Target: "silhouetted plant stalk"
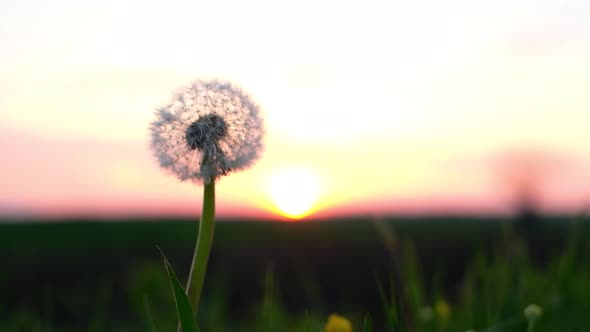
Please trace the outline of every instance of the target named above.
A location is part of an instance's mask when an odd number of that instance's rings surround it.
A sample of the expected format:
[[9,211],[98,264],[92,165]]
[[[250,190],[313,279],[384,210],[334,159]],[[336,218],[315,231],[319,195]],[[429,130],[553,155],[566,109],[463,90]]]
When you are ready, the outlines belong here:
[[186,289],[189,300],[195,311],[198,312],[199,303],[205,278],[205,274],[212,245],[214,233],[215,215],[215,180],[213,179],[204,185],[204,191],[202,213],[201,219],[199,226],[198,234]]

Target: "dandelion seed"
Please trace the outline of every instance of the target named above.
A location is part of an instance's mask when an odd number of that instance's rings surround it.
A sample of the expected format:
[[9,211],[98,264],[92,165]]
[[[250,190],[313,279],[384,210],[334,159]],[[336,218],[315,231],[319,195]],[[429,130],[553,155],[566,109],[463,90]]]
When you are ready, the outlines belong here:
[[197,80],[191,85],[180,90],[169,104],[156,110],[156,119],[150,124],[151,136],[151,146],[162,167],[174,174],[182,181],[189,180],[198,184],[207,183],[211,180],[235,171],[249,167],[260,156],[263,146],[262,140],[264,132],[263,124],[258,107],[247,94],[233,84],[226,82]]

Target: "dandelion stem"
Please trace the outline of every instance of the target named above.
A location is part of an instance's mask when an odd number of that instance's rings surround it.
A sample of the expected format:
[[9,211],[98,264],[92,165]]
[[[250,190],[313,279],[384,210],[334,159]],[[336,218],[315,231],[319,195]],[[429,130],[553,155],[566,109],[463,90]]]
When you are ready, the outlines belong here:
[[187,294],[196,316],[198,312],[199,302],[204,282],[208,260],[210,253],[213,239],[215,216],[215,180],[213,177],[209,182],[204,184],[204,191],[202,213],[201,219],[199,226],[198,235],[186,289]]
[[536,329],[535,328],[536,319],[532,318],[533,319],[529,319],[528,322],[527,332],[532,332]]

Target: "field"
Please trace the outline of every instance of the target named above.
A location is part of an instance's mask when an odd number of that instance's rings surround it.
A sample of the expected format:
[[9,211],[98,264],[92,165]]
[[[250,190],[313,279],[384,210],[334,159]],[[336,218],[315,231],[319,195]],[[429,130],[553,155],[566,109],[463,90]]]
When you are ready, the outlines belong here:
[[[590,329],[590,245],[587,220],[581,218],[545,217],[524,223],[507,218],[479,217],[397,218],[365,218],[287,223],[226,220],[218,222],[199,320],[202,331],[322,331],[328,316],[335,312],[348,318],[356,331],[361,331],[366,318],[370,317],[374,331],[520,331],[586,331]],[[192,220],[154,220],[61,220],[29,222],[7,220],[0,225],[0,257],[3,263],[0,272],[0,331],[150,331],[155,324],[159,332],[176,330],[175,306],[158,245],[167,256],[180,279],[184,281],[188,272],[197,226]],[[533,326],[522,312],[530,303],[540,306],[542,313]]]

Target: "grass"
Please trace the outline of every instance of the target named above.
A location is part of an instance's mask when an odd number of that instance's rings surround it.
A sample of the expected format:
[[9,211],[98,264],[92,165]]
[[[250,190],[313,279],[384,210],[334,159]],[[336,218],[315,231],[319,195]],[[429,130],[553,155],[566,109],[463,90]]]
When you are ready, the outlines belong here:
[[[488,218],[454,218],[398,219],[376,223],[363,219],[334,222],[290,224],[250,222],[220,222],[217,227],[210,272],[207,277],[199,321],[202,331],[321,331],[330,313],[339,313],[351,320],[355,331],[363,331],[367,313],[374,331],[526,331],[529,323],[522,312],[533,302],[543,308],[543,314],[536,322],[534,331],[586,331],[590,325],[590,249],[587,230],[581,220],[573,230],[569,219],[551,218],[540,220],[526,236],[513,230],[511,221]],[[187,275],[194,238],[194,222],[178,221],[142,221],[6,224],[0,225],[0,256],[4,263],[0,276],[0,331],[150,331],[153,321],[158,331],[175,331],[177,320],[169,278],[155,246],[161,246],[181,281]]]

